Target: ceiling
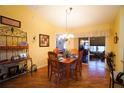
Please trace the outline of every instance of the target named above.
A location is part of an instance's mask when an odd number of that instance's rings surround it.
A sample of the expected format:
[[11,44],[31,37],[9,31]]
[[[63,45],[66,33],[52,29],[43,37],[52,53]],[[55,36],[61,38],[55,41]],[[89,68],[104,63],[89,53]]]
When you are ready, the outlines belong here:
[[112,5],[114,6],[110,5],[112,6],[108,5],[110,6],[104,5],[106,6],[99,6],[101,5],[97,6],[46,6],[40,5],[41,6],[36,5],[38,6],[29,6],[30,8],[31,9],[35,11],[40,15],[48,20],[52,23],[57,26],[64,27],[66,26],[66,9],[69,9],[67,8],[71,7],[73,8],[70,14],[67,15],[67,26],[72,28],[76,27],[92,25],[97,24],[109,23],[113,21],[115,17],[116,16],[119,9],[119,6],[116,6]]

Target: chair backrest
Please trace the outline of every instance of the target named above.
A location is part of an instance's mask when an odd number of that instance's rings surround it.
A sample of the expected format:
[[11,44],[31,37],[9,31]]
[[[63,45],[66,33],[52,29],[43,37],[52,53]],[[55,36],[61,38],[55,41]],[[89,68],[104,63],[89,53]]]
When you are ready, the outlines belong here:
[[112,58],[110,57],[105,58],[107,59],[107,64],[111,75],[113,82],[114,80],[114,67],[112,62]]
[[53,70],[57,70],[59,67],[57,56],[57,54],[53,52],[49,51],[48,54],[48,58],[50,62],[51,66],[51,67]]
[[78,54],[78,50],[76,49],[72,49],[71,48],[70,53],[73,54],[77,55]]
[[82,65],[82,61],[83,51],[79,51],[78,56],[78,60],[77,65]]
[[81,62],[82,61],[83,53],[83,51],[79,51],[78,56],[78,58]]
[[57,54],[51,51],[49,51],[48,54],[48,58],[51,60],[53,60],[57,59]]
[[54,53],[59,54],[59,48],[55,48],[53,51]]

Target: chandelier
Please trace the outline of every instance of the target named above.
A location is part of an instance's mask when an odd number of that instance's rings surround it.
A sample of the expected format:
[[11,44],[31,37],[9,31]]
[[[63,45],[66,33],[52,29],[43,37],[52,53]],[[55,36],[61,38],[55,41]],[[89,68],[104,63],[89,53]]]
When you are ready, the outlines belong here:
[[[60,35],[59,36],[59,40],[64,39],[62,40],[68,41],[68,39],[73,38],[74,38],[74,35],[72,34],[62,34]],[[65,26],[66,28],[66,32],[68,32],[68,16],[71,12],[72,11],[72,7],[70,7],[66,9],[66,26]]]

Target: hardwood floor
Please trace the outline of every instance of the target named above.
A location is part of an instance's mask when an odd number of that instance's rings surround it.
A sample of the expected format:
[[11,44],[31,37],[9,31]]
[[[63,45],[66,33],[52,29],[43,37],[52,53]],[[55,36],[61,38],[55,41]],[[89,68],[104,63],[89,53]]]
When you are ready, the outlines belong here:
[[104,65],[105,65],[104,63],[100,61],[96,62],[97,61],[92,61],[88,64],[90,65],[83,64],[82,76],[78,81],[71,79],[68,84],[66,81],[67,80],[63,80],[59,83],[62,83],[58,86],[56,86],[56,85],[52,80],[51,83],[48,79],[47,74],[47,67],[42,68],[37,71],[38,72],[33,72],[32,77],[30,73],[18,77],[5,82],[1,84],[0,85],[1,88],[53,88],[57,87],[64,88],[108,88],[109,82],[109,75],[108,70],[107,72]]

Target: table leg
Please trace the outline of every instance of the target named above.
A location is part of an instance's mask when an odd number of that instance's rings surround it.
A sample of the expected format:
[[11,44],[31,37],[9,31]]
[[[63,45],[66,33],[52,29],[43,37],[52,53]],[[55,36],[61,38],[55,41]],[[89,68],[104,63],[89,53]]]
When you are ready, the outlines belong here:
[[66,77],[67,81],[69,81],[70,75],[70,64],[66,64]]

